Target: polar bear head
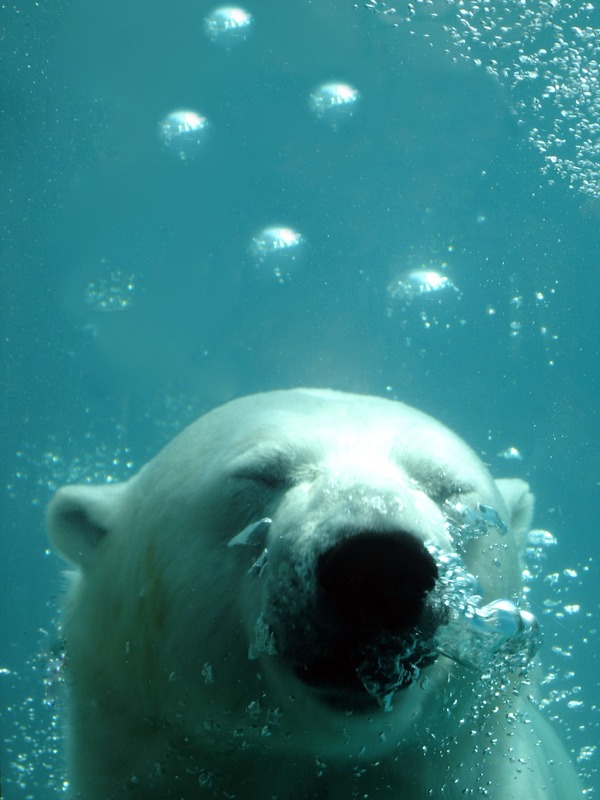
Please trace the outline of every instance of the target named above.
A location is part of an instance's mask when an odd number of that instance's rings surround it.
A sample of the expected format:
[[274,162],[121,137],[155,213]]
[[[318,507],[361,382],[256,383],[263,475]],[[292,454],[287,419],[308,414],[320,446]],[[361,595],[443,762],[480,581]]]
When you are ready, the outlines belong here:
[[[438,725],[441,705],[471,701],[472,672],[440,653],[437,634],[452,622],[452,582],[443,574],[444,555],[458,559],[487,602],[502,598],[517,601],[521,588],[517,539],[530,521],[532,498],[522,481],[494,481],[483,463],[461,439],[432,418],[399,402],[322,390],[274,391],[237,400],[206,414],[177,437],[135,477],[123,484],[66,487],[59,491],[49,509],[50,534],[59,552],[77,568],[64,619],[75,719],[81,704],[104,703],[129,720],[137,717],[181,731],[181,736],[218,741],[234,737],[305,746],[323,752],[357,750],[353,729],[360,729],[360,744],[373,755],[391,736],[410,736],[416,725]],[[453,516],[458,508],[496,514],[497,521],[479,535],[463,537]]]

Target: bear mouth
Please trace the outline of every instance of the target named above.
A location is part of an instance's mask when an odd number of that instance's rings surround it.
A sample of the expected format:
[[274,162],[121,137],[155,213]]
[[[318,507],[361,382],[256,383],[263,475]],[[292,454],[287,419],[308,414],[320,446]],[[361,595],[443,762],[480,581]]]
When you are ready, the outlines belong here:
[[358,667],[354,668],[348,664],[346,659],[330,658],[301,665],[295,668],[294,672],[297,678],[305,685],[309,687],[320,702],[335,711],[343,713],[369,713],[377,709],[379,705],[377,699],[366,690],[357,673]]
[[431,644],[415,636],[401,642],[372,645],[361,652],[350,655],[346,653],[308,661],[294,667],[294,673],[301,682],[312,689],[321,702],[338,711],[365,713],[378,709],[390,710],[394,694],[408,688],[418,680],[423,669],[435,662],[437,655]]

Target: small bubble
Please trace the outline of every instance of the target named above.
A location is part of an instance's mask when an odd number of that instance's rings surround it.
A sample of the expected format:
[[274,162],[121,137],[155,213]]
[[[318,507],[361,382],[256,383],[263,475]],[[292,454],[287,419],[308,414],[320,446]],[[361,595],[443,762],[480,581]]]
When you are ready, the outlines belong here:
[[205,789],[210,789],[213,784],[213,775],[210,771],[206,771],[202,770],[198,776],[198,780],[199,786]]
[[159,125],[159,136],[165,148],[184,162],[194,160],[206,142],[209,126],[208,120],[194,111],[188,110],[180,110],[169,113]]
[[337,127],[338,123],[352,116],[356,110],[360,97],[359,91],[350,85],[343,83],[330,82],[323,84],[311,93],[309,105],[311,110],[317,118],[322,119],[329,123],[333,128]]
[[252,29],[253,19],[251,14],[242,8],[231,6],[221,6],[213,10],[204,20],[204,26],[205,32],[211,41],[227,49],[247,39]]
[[594,755],[597,749],[597,746],[583,746],[580,750],[578,755],[576,759],[578,763],[590,760]]
[[207,662],[203,665],[201,673],[204,680],[205,684],[214,684],[214,674],[213,670],[212,665]]
[[255,719],[260,715],[261,709],[260,700],[252,700],[247,704],[246,710],[249,716]]
[[497,454],[498,457],[507,460],[523,461],[523,457],[519,450],[515,447],[511,446]]
[[[560,575],[557,573],[551,573],[547,575],[546,575],[544,579],[544,582],[550,585],[556,585],[559,583],[560,579]],[[548,602],[550,601],[545,601]]]
[[516,309],[520,309],[523,305],[523,297],[521,296],[514,296],[510,301],[510,306]]
[[529,532],[527,538],[528,545],[536,547],[549,547],[557,544],[557,539],[555,535],[546,530],[534,529]]
[[578,574],[576,570],[569,568],[564,568],[563,573],[566,577],[570,578],[574,578],[578,577]]
[[510,337],[516,337],[520,335],[522,328],[521,322],[517,321],[513,321],[509,323]]

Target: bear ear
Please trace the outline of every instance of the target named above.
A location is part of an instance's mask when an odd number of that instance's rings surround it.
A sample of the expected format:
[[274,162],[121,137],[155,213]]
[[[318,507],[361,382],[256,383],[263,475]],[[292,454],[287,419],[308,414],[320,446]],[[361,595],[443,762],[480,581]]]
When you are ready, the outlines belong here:
[[525,541],[531,525],[534,509],[534,497],[530,490],[528,483],[520,479],[497,479],[495,482],[509,512],[509,526],[513,534],[519,542],[525,545]]
[[79,566],[84,566],[93,560],[98,545],[110,531],[125,484],[120,483],[101,486],[90,486],[80,485],[63,487],[58,491],[48,507],[47,522],[50,538],[60,555],[68,561]]

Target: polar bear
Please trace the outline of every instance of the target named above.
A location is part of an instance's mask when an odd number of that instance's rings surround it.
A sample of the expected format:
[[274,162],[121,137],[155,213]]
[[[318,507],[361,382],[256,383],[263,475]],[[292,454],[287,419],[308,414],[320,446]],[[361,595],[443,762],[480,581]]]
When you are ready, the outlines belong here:
[[383,800],[484,797],[496,800],[561,800],[583,796],[577,777],[557,736],[532,703],[534,670],[523,667],[534,649],[534,619],[516,608],[521,595],[519,545],[530,522],[533,497],[521,480],[494,481],[479,458],[459,437],[425,414],[395,401],[323,390],[274,391],[235,400],[198,419],[125,484],[62,487],[48,509],[49,532],[56,548],[76,568],[65,606],[62,632],[66,648],[68,780],[72,797],[86,800],[190,800],[198,798],[238,798],[242,800]]

